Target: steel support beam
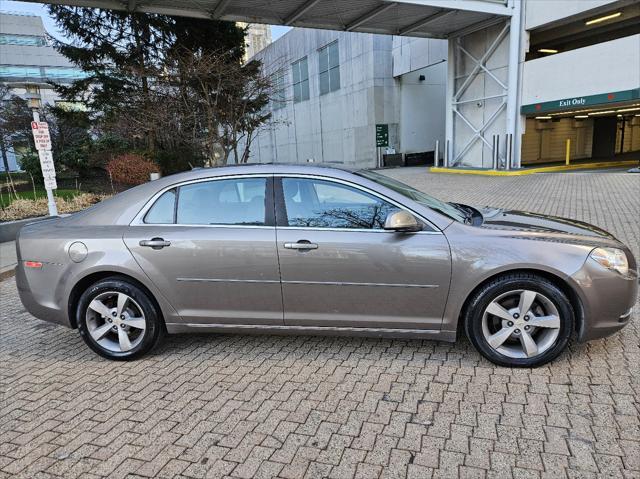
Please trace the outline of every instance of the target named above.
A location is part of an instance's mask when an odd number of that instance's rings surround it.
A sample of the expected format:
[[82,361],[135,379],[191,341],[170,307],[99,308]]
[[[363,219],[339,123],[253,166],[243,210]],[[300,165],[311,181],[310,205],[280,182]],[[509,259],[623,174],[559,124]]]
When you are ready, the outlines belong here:
[[370,21],[377,16],[397,6],[399,4],[396,2],[392,2],[387,4],[384,4],[368,12],[352,22],[345,27],[345,31],[351,31]]
[[521,32],[522,4],[521,0],[510,0],[510,7],[513,11],[509,24],[509,44],[507,106],[506,113],[506,134],[511,136],[515,140],[512,144],[512,157],[515,164],[506,166],[520,168],[520,127],[519,104],[521,83],[520,78],[520,44]]
[[481,69],[482,70],[496,81],[505,90],[509,87],[499,80],[491,71],[486,68],[485,64],[497,49],[506,34],[508,27],[504,28],[480,59],[477,59],[462,46],[458,46],[459,50],[466,54],[475,64],[474,68],[463,83],[456,92],[455,97],[456,102],[463,95],[469,85]]
[[211,14],[213,18],[217,18],[221,17],[224,13],[229,4],[230,4],[231,0],[220,0],[214,9]]
[[478,12],[496,15],[509,16],[512,14],[512,10],[508,8],[507,1],[496,2],[483,0],[402,0],[403,3],[446,9],[453,9],[463,11],[467,11]]
[[475,143],[479,139],[487,146],[492,153],[492,159],[495,154],[493,145],[489,143],[487,139],[484,136],[485,131],[492,125],[504,108],[505,105],[504,100],[500,105],[483,125],[478,129],[470,122],[456,109],[453,110],[473,132],[473,136],[456,156],[452,163],[455,166],[460,158],[466,154],[467,152]]
[[445,17],[455,12],[455,10],[443,10],[413,23],[404,28],[399,30],[398,35],[405,35],[412,32],[417,30],[437,20]]
[[[167,6],[167,7],[143,5],[135,1],[135,11],[142,13],[151,13],[205,19],[212,19],[211,13],[207,11]],[[129,2],[113,0],[101,0],[88,2],[81,0],[46,0],[46,4],[86,7],[106,9],[120,11],[129,11]]]
[[450,39],[448,42],[447,80],[446,89],[445,128],[445,139],[443,163],[445,167],[451,167],[451,154],[453,150],[454,142],[454,106],[453,104],[455,96],[455,71],[456,49],[455,40]]
[[291,13],[288,17],[285,18],[283,24],[288,26],[297,20],[310,10],[322,0],[309,0]]
[[479,22],[475,23],[464,28],[451,33],[446,38],[450,38],[461,37],[473,33],[477,31],[485,29],[504,22],[504,17],[495,17]]

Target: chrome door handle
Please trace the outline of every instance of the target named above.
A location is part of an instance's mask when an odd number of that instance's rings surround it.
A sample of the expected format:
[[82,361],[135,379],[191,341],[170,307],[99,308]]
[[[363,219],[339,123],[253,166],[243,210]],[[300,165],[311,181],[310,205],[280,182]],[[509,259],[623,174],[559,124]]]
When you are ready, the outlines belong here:
[[311,243],[307,241],[298,241],[300,242],[292,243],[285,243],[283,248],[290,249],[303,250],[307,250],[318,249],[318,245],[314,243]]
[[150,247],[154,249],[161,249],[165,247],[171,246],[171,242],[162,238],[159,238],[155,237],[157,238],[153,238],[150,240],[141,240],[139,243],[140,246],[145,247]]

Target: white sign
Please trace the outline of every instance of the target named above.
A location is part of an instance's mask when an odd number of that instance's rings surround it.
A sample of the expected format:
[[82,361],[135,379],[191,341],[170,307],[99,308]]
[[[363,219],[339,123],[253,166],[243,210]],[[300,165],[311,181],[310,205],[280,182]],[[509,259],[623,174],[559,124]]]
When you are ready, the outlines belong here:
[[48,123],[40,121],[38,122],[32,120],[31,125],[36,148],[38,151],[43,150],[51,150],[51,140],[49,132]]
[[47,150],[41,150],[38,152],[39,156],[42,173],[44,177],[55,177],[56,175],[55,168],[51,151]]
[[50,189],[57,189],[57,185],[56,178],[54,177],[45,177],[44,180],[45,188]]

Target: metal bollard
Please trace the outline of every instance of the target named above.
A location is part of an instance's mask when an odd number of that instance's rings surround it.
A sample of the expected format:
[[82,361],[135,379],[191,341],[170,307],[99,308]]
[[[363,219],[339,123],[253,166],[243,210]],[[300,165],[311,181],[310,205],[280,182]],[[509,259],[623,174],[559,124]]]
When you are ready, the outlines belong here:
[[492,169],[495,170],[497,169],[497,153],[496,136],[498,136],[494,134],[493,136],[492,134]]
[[506,170],[510,170],[512,165],[513,149],[513,135],[511,134],[507,134],[506,136],[505,151],[506,161],[505,168]]
[[439,140],[436,140],[435,144],[434,159],[434,167],[438,167],[439,165]]
[[445,142],[444,151],[443,164],[445,168],[448,168],[449,166],[449,140],[446,140]]

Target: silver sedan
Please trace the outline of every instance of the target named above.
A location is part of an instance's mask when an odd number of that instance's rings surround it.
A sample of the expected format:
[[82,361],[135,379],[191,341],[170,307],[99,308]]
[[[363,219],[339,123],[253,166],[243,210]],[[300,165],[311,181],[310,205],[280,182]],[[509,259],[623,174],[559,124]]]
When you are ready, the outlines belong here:
[[187,332],[321,334],[437,339],[453,342],[463,331],[482,355],[499,365],[529,367],[541,365],[560,355],[573,335],[583,342],[612,334],[627,325],[638,291],[637,263],[628,248],[607,232],[582,222],[530,213],[443,202],[376,172],[287,165],[249,165],[190,171],[141,185],[74,215],[27,225],[19,233],[17,284],[22,303],[36,317],[79,330],[88,347],[110,359],[133,359],[151,350],[165,334]]

